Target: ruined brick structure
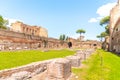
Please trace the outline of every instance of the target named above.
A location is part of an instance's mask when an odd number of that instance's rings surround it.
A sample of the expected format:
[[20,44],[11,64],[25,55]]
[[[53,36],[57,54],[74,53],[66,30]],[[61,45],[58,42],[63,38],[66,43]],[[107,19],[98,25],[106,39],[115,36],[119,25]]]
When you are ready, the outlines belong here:
[[101,48],[101,43],[98,41],[94,40],[82,41],[75,39],[71,38],[70,37],[68,41],[72,42],[72,47],[75,48]]
[[77,67],[77,68],[81,66],[81,60],[86,60],[94,51],[94,49],[85,49],[87,50],[83,49],[85,50],[78,50],[76,53],[76,54],[69,56],[68,56],[64,58],[58,58],[44,61],[34,62],[26,65],[13,68],[10,69],[0,70],[0,80],[73,80],[72,78],[76,76],[72,74],[72,67]]
[[60,47],[65,48],[67,47],[67,43],[65,41],[63,45],[62,46],[60,40],[52,38],[49,38],[38,36],[28,34],[17,32],[6,30],[0,29],[0,50],[10,50],[25,49],[31,49],[46,48],[62,48]]
[[48,31],[44,28],[40,26],[31,26],[18,21],[14,23],[13,22],[11,26],[11,30],[12,30],[16,32],[19,32],[32,35],[44,37],[48,37]]
[[51,49],[50,48],[54,49],[54,48],[56,49],[57,48],[61,49],[59,48],[68,48],[68,42],[71,41],[73,45],[72,48],[99,48],[101,46],[99,42],[95,41],[82,41],[71,38],[68,39],[68,41],[63,41],[53,38],[48,37],[48,33],[46,29],[42,27],[36,26],[31,26],[18,21],[14,23],[12,23],[10,30],[6,30],[0,29],[0,50],[12,50],[27,49],[40,49],[47,48]]
[[111,42],[112,47],[112,51],[117,52],[115,53],[120,53],[120,19],[119,19],[115,26],[113,30]]
[[110,17],[110,43],[109,50],[112,51],[119,53],[120,51],[120,0],[118,0],[118,2],[116,6],[111,10]]
[[67,43],[65,41],[61,46],[61,41],[57,39],[52,38],[48,38],[48,32],[45,28],[37,26],[31,26],[18,21],[14,23],[12,23],[10,30],[6,30],[0,29],[0,50],[11,50],[26,49],[31,49],[46,48],[62,48],[60,47],[64,48],[67,47]]

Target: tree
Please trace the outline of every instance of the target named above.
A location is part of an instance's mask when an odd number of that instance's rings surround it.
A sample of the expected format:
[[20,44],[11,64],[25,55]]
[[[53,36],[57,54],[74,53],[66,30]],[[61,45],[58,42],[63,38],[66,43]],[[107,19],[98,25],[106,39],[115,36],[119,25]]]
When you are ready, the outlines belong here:
[[109,36],[109,26],[110,16],[107,16],[105,17],[100,20],[100,24],[101,26],[105,25],[105,31]]
[[110,20],[110,16],[107,16],[105,17],[100,20],[100,24],[101,26],[106,25],[108,25]]
[[82,29],[79,29],[75,32],[80,34],[80,41],[81,39],[81,34],[86,32],[86,31]]
[[102,32],[101,35],[103,38],[109,35],[105,32]]
[[64,41],[66,41],[68,38],[69,37],[64,35],[66,34],[62,34],[61,36],[60,34],[59,40],[61,40],[61,44],[63,45]]
[[66,41],[70,38],[67,36],[66,39]]
[[61,35],[60,35],[59,39],[64,41],[65,39],[65,35],[63,34]]
[[95,36],[100,39],[101,43],[102,41],[102,36],[100,35]]
[[6,25],[8,24],[8,20],[3,19],[2,15],[1,17],[0,15],[0,28],[5,29],[7,29],[7,26]]
[[104,38],[109,35],[105,32],[100,33],[102,34],[95,36],[98,38],[100,38],[101,43],[103,39]]

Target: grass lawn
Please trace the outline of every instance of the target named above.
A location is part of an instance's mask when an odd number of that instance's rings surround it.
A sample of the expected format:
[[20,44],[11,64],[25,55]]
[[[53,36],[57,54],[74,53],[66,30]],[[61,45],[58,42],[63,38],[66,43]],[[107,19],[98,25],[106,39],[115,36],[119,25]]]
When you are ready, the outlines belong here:
[[39,50],[25,50],[23,51],[14,51],[4,52],[0,52],[0,70],[8,68],[10,68],[23,65],[33,62],[45,60],[54,58],[63,57],[70,55],[72,55],[76,52],[75,51],[65,50],[51,50],[47,52],[43,52]]
[[73,73],[75,73],[77,77],[76,79],[74,78],[73,80],[120,80],[120,57],[116,55],[109,52],[108,52],[101,50],[97,50],[89,59],[83,62],[84,66],[81,68],[74,68],[72,69]]

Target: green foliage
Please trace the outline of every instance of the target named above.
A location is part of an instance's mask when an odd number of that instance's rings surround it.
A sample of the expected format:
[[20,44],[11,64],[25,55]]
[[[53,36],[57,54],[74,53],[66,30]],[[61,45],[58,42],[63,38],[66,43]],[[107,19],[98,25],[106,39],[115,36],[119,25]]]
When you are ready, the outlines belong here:
[[63,47],[64,42],[68,40],[70,38],[64,34],[62,34],[61,36],[60,34],[59,40],[62,40],[60,42]]
[[65,36],[66,37],[63,33],[62,39],[65,40]]
[[5,29],[7,29],[6,25],[8,24],[8,20],[4,20],[2,16],[0,16],[0,28]]
[[60,35],[59,40],[63,40],[62,35]]
[[107,16],[105,17],[100,20],[100,24],[101,26],[105,25],[105,31],[109,36],[109,26],[110,16]]
[[100,38],[101,38],[101,35],[98,35],[95,37]]
[[62,41],[60,42],[62,46],[64,43],[64,42],[66,39],[65,38],[67,37],[63,34],[61,35],[60,35],[59,39]]
[[86,32],[86,31],[82,29],[79,29],[75,32],[80,34],[80,42],[81,40],[81,34]]
[[110,16],[107,16],[105,17],[100,20],[100,24],[101,26],[106,25],[108,25],[110,20]]
[[75,80],[120,80],[120,62],[119,64],[120,60],[120,57],[111,53],[112,52],[108,52],[101,50],[97,50],[90,58],[83,63],[85,65],[81,68],[74,68],[72,69],[73,73],[75,73],[77,77],[78,75],[78,79],[72,79]]
[[86,31],[82,29],[79,29],[75,32],[78,33],[81,35],[81,34],[86,32]]
[[101,42],[103,38],[101,35],[100,35],[95,36],[100,39]]
[[105,32],[109,35],[110,34],[109,29],[109,25],[108,25],[106,26],[105,27]]
[[100,35],[103,37],[105,37],[109,35],[105,32],[102,32]]
[[70,38],[67,36],[66,39],[66,41]]
[[66,41],[68,38],[69,37],[64,34],[62,34],[61,36],[60,34],[59,40]]
[[105,32],[100,33],[102,34],[96,36],[96,37],[101,39],[102,42],[102,39],[106,37],[107,36],[109,35]]
[[43,52],[39,50],[24,50],[22,51],[14,51],[4,52],[0,52],[0,70],[8,68],[16,67],[19,66],[31,63],[32,62],[41,61],[50,59],[55,58],[65,57],[69,55],[73,55],[75,52],[74,51],[64,50],[51,50],[47,52]]

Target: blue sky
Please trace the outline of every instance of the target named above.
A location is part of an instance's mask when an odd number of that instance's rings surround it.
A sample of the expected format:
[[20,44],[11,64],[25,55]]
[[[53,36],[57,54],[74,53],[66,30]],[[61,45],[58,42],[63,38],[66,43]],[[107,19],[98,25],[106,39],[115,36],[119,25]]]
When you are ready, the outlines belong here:
[[0,0],[0,15],[1,15],[5,18],[10,20],[10,22],[15,22],[13,21],[19,20],[25,23],[25,24],[41,26],[47,28],[49,37],[60,38],[58,37],[62,34],[64,34],[71,37],[76,38],[79,36],[76,32],[77,29],[82,29],[86,30],[86,31],[85,35],[84,33],[85,39],[97,39],[96,36],[97,35],[104,31],[104,27],[99,26],[99,22],[100,18],[105,16],[109,14],[109,11],[112,6],[114,6],[117,1],[118,0]]

